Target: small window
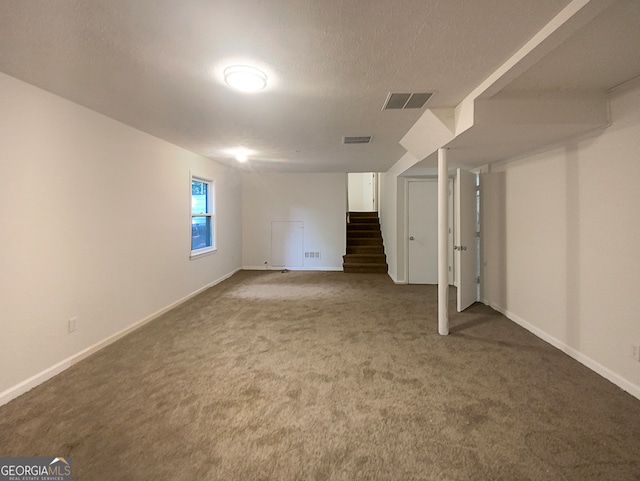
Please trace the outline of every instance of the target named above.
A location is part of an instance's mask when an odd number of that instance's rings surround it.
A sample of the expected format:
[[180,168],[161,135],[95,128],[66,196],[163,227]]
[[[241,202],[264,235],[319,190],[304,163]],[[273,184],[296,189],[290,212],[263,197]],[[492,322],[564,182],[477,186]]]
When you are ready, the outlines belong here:
[[192,176],[191,181],[191,256],[195,256],[215,250],[215,233],[214,202],[214,191],[212,181],[198,177]]

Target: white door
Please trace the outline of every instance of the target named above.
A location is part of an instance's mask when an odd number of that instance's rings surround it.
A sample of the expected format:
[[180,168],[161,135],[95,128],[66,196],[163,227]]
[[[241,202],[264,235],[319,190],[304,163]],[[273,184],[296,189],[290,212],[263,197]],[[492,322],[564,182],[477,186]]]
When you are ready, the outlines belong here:
[[303,263],[303,252],[304,224],[300,221],[272,221],[271,244],[271,264],[275,267],[287,267],[289,268],[302,267]]
[[457,289],[457,311],[461,312],[472,304],[477,301],[477,264],[476,231],[477,208],[476,199],[476,175],[457,168],[455,196],[455,244],[454,248]]
[[413,284],[438,284],[438,249],[437,245],[438,239],[437,204],[438,194],[437,181],[428,180],[408,181],[408,233],[409,237],[408,244],[408,283]]
[[377,177],[375,173],[350,173],[347,175],[348,181],[348,207],[349,211],[364,212],[372,212],[376,211],[376,201]]

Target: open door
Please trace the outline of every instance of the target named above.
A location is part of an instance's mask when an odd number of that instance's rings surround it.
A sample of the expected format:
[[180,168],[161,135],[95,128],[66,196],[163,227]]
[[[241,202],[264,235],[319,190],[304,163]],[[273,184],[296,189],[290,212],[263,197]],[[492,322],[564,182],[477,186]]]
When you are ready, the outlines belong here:
[[365,212],[373,212],[377,211],[377,173],[347,173],[347,185],[348,207],[348,211]]
[[476,175],[457,168],[455,196],[455,243],[454,247],[457,290],[457,311],[461,312],[472,304],[477,301],[477,271],[476,226],[477,207],[476,200]]

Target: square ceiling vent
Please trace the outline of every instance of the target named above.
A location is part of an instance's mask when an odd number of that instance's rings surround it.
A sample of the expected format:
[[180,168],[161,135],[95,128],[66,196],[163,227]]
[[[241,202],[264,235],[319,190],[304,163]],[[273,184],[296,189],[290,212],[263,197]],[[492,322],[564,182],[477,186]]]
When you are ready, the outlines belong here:
[[429,92],[417,93],[396,93],[390,92],[383,106],[382,110],[403,109],[418,109],[422,108],[433,94]]

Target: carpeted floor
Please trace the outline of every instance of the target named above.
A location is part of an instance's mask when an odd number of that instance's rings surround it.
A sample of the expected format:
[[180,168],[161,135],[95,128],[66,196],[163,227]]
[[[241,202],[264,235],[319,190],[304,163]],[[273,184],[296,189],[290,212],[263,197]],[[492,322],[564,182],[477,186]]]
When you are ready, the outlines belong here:
[[485,306],[477,304],[461,315],[451,306],[451,336],[437,335],[436,286],[394,285],[387,276],[333,272],[241,272],[6,405],[0,408],[0,456],[72,456],[75,481],[314,480],[496,480],[611,481],[640,480],[640,402],[615,386]]

